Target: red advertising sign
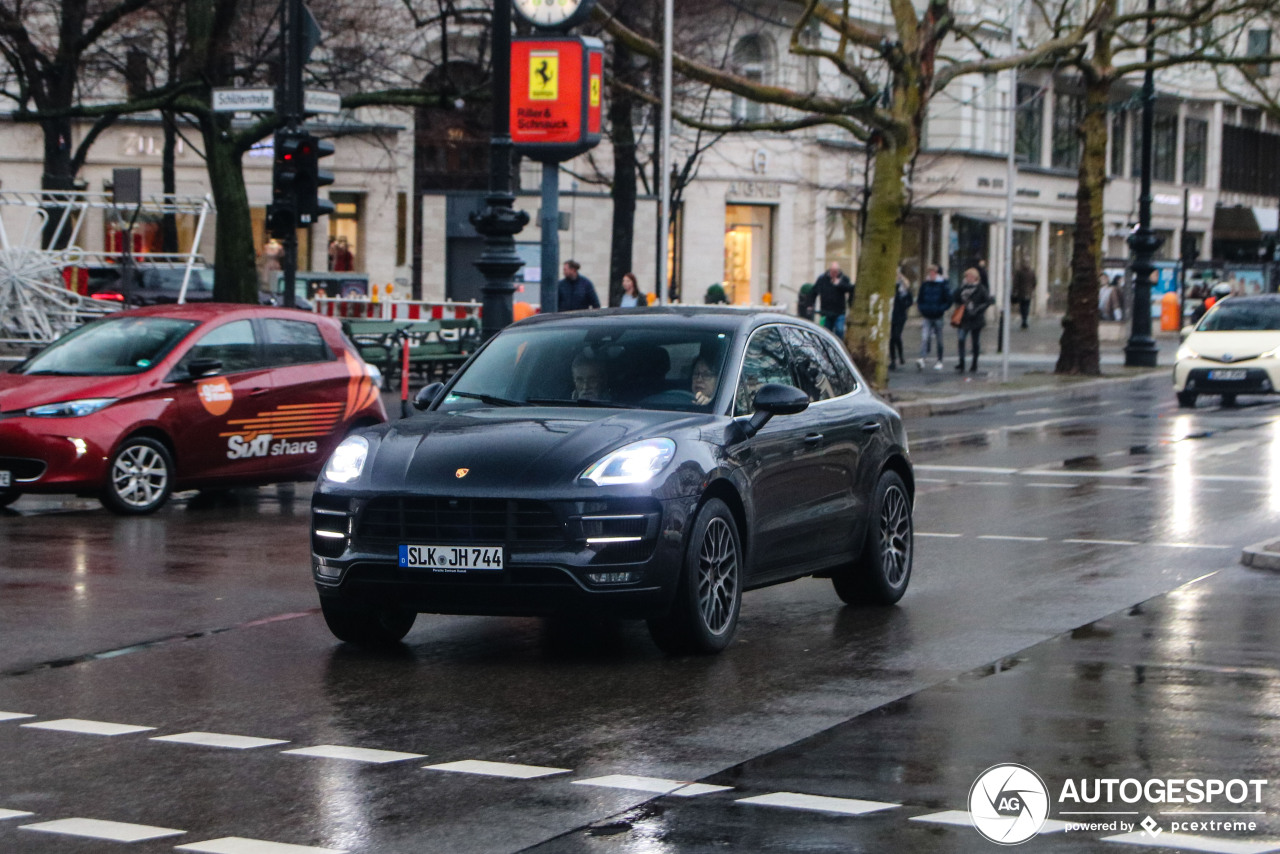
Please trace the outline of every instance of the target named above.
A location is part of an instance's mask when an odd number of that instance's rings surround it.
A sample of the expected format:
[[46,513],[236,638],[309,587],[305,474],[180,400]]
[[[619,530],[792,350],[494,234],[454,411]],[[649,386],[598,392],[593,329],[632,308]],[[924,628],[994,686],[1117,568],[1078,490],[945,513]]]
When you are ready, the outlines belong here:
[[521,153],[534,159],[546,162],[567,160],[594,147],[600,141],[603,80],[603,52],[600,40],[580,37],[513,38],[511,61],[510,128],[512,139]]

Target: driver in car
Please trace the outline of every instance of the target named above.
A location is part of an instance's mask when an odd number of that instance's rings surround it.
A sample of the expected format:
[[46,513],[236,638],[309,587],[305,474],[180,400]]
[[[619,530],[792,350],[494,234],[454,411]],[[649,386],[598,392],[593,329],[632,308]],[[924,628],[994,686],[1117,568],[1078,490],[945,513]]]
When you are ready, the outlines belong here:
[[583,351],[574,359],[571,368],[574,387],[573,400],[584,400],[611,401],[607,368],[605,362],[588,351]]
[[692,369],[691,390],[694,396],[694,402],[699,405],[708,405],[714,397],[718,384],[718,375],[706,356],[699,356],[693,364]]

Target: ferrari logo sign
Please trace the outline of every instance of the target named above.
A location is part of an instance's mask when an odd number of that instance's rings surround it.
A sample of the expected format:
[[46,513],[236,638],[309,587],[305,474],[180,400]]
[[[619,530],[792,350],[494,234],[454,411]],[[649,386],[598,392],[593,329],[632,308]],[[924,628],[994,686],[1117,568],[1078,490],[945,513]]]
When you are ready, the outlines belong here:
[[469,468],[458,468],[455,473],[455,477],[460,479],[465,477],[469,472]]
[[559,52],[554,50],[536,50],[529,53],[529,100],[534,101],[556,101],[559,96],[558,74]]
[[589,103],[589,107],[596,108],[600,107],[601,85],[601,78],[597,75],[593,74],[590,78]]

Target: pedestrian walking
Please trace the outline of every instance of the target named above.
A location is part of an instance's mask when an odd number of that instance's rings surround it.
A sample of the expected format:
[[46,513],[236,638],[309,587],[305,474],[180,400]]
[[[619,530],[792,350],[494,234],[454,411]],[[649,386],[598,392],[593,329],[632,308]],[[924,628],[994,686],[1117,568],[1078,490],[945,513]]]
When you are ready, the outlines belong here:
[[822,325],[834,332],[839,337],[843,337],[846,312],[853,299],[855,287],[841,270],[839,263],[832,261],[825,272],[815,280],[814,289],[817,295],[818,311]]
[[1017,304],[1021,319],[1021,328],[1027,330],[1030,305],[1036,288],[1036,276],[1024,257],[1020,262],[1013,276],[1011,296],[1013,302]]
[[1099,274],[1099,290],[1098,301],[1099,319],[1105,321],[1119,321],[1123,319],[1122,300],[1120,288],[1112,283],[1106,274]]
[[920,285],[917,296],[917,307],[923,319],[921,340],[920,357],[917,361],[917,369],[923,371],[932,341],[936,342],[937,360],[933,366],[935,370],[941,370],[944,356],[943,319],[951,303],[951,295],[948,283],[937,265],[930,265]]
[[636,277],[633,273],[629,272],[623,275],[621,283],[622,289],[619,305],[621,307],[641,307],[649,305],[645,294],[639,290]]
[[977,371],[980,348],[981,331],[985,325],[985,313],[992,303],[989,291],[982,283],[979,269],[971,267],[965,271],[961,285],[956,291],[953,302],[956,307],[951,322],[958,332],[959,360],[955,370],[963,372],[965,368],[965,358],[966,340],[971,341],[972,355],[971,372]]
[[593,284],[587,277],[580,275],[581,264],[571,259],[564,262],[562,271],[564,277],[558,283],[558,311],[581,310],[600,307],[600,303]]
[[890,340],[890,360],[889,367],[892,371],[899,365],[905,365],[905,359],[902,335],[908,316],[909,309],[914,302],[911,291],[910,281],[900,265],[897,276],[894,299],[892,306]]

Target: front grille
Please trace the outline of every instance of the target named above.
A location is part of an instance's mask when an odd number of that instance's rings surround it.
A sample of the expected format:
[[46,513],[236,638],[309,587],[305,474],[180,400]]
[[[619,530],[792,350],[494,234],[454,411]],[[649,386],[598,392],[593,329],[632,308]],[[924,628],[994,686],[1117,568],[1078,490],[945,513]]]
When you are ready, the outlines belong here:
[[30,482],[36,480],[44,474],[47,466],[43,460],[27,458],[9,457],[0,457],[0,470],[10,471],[14,482]]
[[528,551],[559,549],[566,545],[565,529],[550,506],[544,502],[527,500],[428,497],[379,497],[370,501],[360,516],[355,537],[361,544],[427,544],[431,545],[502,544],[511,550]]

